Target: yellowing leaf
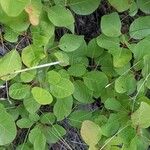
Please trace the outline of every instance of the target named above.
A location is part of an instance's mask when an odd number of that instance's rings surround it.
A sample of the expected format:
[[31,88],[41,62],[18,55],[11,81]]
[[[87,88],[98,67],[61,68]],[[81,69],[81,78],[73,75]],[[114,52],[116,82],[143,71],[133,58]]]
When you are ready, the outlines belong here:
[[42,88],[38,87],[34,87],[34,89],[33,87],[31,92],[35,100],[40,104],[45,105],[50,104],[53,100],[53,98],[50,93],[46,90]]
[[131,117],[132,123],[134,126],[138,126],[142,128],[148,128],[150,125],[150,119],[149,115],[150,111],[150,105],[144,102],[141,102],[141,104],[138,110],[137,110],[133,113]]
[[102,135],[101,133],[101,129],[98,125],[93,122],[89,120],[85,120],[82,124],[81,131],[81,135],[82,137],[86,144],[87,143],[91,148],[91,146],[95,146],[99,141],[100,140]]
[[37,26],[39,24],[39,20],[41,12],[41,5],[42,7],[40,0],[32,0],[30,4],[31,5],[28,5],[25,9],[25,10],[28,14],[29,15],[29,19],[30,23],[34,26]]

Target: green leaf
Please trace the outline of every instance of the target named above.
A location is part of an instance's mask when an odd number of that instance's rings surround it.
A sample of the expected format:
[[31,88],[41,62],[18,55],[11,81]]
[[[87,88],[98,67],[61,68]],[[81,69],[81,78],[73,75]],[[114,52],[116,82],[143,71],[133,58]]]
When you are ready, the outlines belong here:
[[123,131],[119,133],[119,137],[123,140],[124,144],[128,144],[129,145],[132,139],[135,137],[136,133],[135,129],[133,127],[129,126],[127,127],[123,130],[121,130]]
[[14,0],[16,1],[12,0],[14,1],[10,0],[7,0],[3,1],[5,0],[0,0],[0,5],[1,3],[2,8],[8,16],[14,17],[19,15],[30,2],[30,0],[24,0],[26,1],[22,0]]
[[29,136],[29,141],[33,144],[34,148],[34,149],[39,150],[45,150],[46,140],[46,139],[45,135],[41,132],[40,128],[36,127],[35,127],[30,131]]
[[32,130],[30,130],[29,136],[29,140],[33,145],[35,141],[35,140],[38,136],[39,135],[41,134],[41,131],[39,127],[35,126]]
[[149,42],[150,38],[148,37],[144,39],[137,43],[133,49],[134,57],[138,60],[143,59],[144,56],[149,55],[150,55],[149,46],[150,48],[150,43]]
[[150,89],[150,76],[149,76],[146,83],[147,88]]
[[59,43],[59,48],[64,51],[67,52],[71,52],[76,50],[80,47],[83,42],[83,36],[81,36],[70,34],[66,34],[62,36]]
[[90,120],[92,116],[92,112],[85,110],[77,110],[73,112],[72,112],[69,117],[69,119],[68,117],[69,122],[73,127],[80,128],[83,121],[86,120]]
[[133,126],[137,127],[137,126],[141,128],[148,128],[150,125],[150,119],[149,115],[150,111],[150,105],[144,102],[141,102],[141,104],[138,110],[137,110],[132,114],[131,118]]
[[[85,57],[86,55],[87,50],[87,46],[86,42],[83,37],[82,35],[82,42],[80,41],[81,46],[80,44],[80,46],[78,45],[79,46],[75,51],[69,52],[68,53],[70,60],[71,64],[80,63],[79,60],[82,61],[80,59],[82,58],[81,57]],[[83,59],[82,64],[84,61]],[[78,59],[79,56],[80,58]],[[81,39],[81,36],[80,37]],[[72,59],[74,60],[71,60]]]
[[45,128],[45,133],[44,133],[49,144],[50,143],[55,143],[59,141],[61,138],[62,140],[62,137],[66,134],[66,130],[61,126],[57,124],[56,124],[51,127],[49,127]]
[[136,81],[133,75],[132,74],[128,74],[128,75],[121,76],[115,80],[115,88],[116,92],[121,93],[125,93],[126,91],[129,95],[133,93],[136,89]]
[[138,9],[137,4],[134,0],[130,6],[129,15],[132,17],[136,15],[138,11]]
[[64,0],[54,0],[54,1],[56,5],[60,5],[65,6],[66,1]]
[[10,74],[16,71],[21,69],[22,65],[21,60],[19,53],[15,50],[13,50],[11,51],[1,58],[0,59],[0,79],[5,80],[9,80],[15,77],[17,74],[9,75]]
[[104,36],[106,35],[101,34],[101,35],[97,37],[97,44],[102,48],[109,50],[111,52],[112,51],[116,51],[114,52],[118,51],[119,48],[120,50],[120,42],[119,38],[115,38]]
[[108,109],[116,111],[120,111],[122,107],[119,101],[114,98],[108,98],[105,102],[104,104],[106,109]]
[[32,150],[32,148],[33,148],[29,142],[27,143],[28,142],[21,144],[16,147],[16,150],[22,150],[20,149],[25,150]]
[[36,76],[37,71],[35,70],[30,70],[32,71],[23,72],[20,74],[20,78],[22,81],[23,82],[27,83],[32,81]]
[[83,76],[86,72],[86,68],[84,64],[73,64],[75,65],[71,65],[68,69],[68,73],[72,76],[79,77]]
[[92,103],[93,101],[93,97],[92,99],[93,92],[87,88],[85,84],[83,84],[85,83],[79,80],[78,80],[74,82],[74,85],[75,89],[73,95],[73,97],[77,100],[82,103],[89,104],[87,103]]
[[40,47],[43,46],[44,46],[50,41],[48,40],[54,36],[54,26],[49,22],[44,21],[40,21],[40,24],[37,26],[31,27],[32,38],[33,40],[33,44]]
[[38,87],[33,87],[31,92],[34,98],[38,103],[42,105],[46,105],[52,103],[53,99],[53,98],[50,93],[46,90],[42,88]]
[[74,23],[74,18],[70,10],[65,8],[66,7],[58,6],[60,5],[56,5],[51,7],[50,7],[48,11],[48,17],[51,22],[56,26],[61,27],[66,27],[66,28],[71,25],[72,27]]
[[106,52],[104,52],[102,56],[96,59],[95,58],[95,62],[97,66],[101,65],[101,69],[103,72],[104,73],[109,77],[116,76],[116,72],[114,71],[113,60],[112,55],[110,53]]
[[98,143],[101,138],[102,134],[101,132],[101,128],[96,124],[93,122],[89,120],[85,120],[82,124],[81,131],[80,130],[81,134],[81,135],[86,144],[88,144],[90,146],[94,146]]
[[40,62],[45,56],[43,48],[37,47],[34,45],[30,45],[28,46],[22,50],[22,60],[24,64],[28,67],[30,67],[38,65]]
[[16,108],[18,108],[19,114],[22,118],[24,118],[28,117],[29,114],[28,111],[27,112],[23,105],[20,105]]
[[100,47],[99,47],[95,38],[91,40],[88,44],[86,55],[88,57],[92,58],[96,58],[100,56],[103,52],[104,50]]
[[58,51],[54,53],[54,55],[60,63],[61,66],[68,66],[69,64],[69,58],[67,54],[68,53],[66,53],[62,51]]
[[59,70],[59,74],[60,74],[62,78],[70,79],[70,77],[68,73],[65,69],[61,69]]
[[1,23],[5,24],[6,25],[12,29],[16,32],[21,32],[27,30],[28,26],[29,28],[29,23],[27,14],[24,12],[22,12],[19,16],[15,17],[11,17],[7,16],[7,15],[2,9],[0,4],[0,13]]
[[143,136],[140,136],[136,135],[132,140],[129,146],[129,150],[147,150],[149,146],[149,139]]
[[0,110],[0,146],[1,146],[11,143],[15,138],[17,133],[16,128],[15,122],[14,121],[11,115],[8,114],[5,110],[1,109]]
[[102,16],[101,23],[101,29],[104,35],[105,34],[107,36],[113,37],[117,37],[121,35],[121,23],[118,13],[114,12],[115,13],[110,13],[112,14]]
[[117,54],[116,52],[113,56],[113,61],[114,67],[118,67],[117,68],[125,66],[128,62],[129,64],[129,62],[132,58],[132,54],[130,50],[129,49],[121,48],[120,51],[119,50]]
[[70,65],[80,64],[84,64],[87,68],[89,63],[88,61],[88,58],[84,56],[77,56],[73,55],[70,53],[69,52]]
[[149,62],[150,58],[150,55],[145,55],[144,58],[143,64],[144,66],[142,70],[142,74],[144,78],[148,78],[147,81],[148,84],[148,80],[150,76],[150,60]]
[[[118,136],[113,136],[113,139],[112,137],[108,138],[106,138],[108,139],[104,141],[104,143],[106,146],[105,145],[105,150],[119,150],[123,149],[124,150],[129,150],[124,148],[127,148],[125,147],[123,142],[121,138]],[[109,143],[109,144],[106,143],[110,142]]]
[[122,12],[128,10],[132,2],[128,0],[120,0],[118,4],[118,0],[108,0],[109,2],[117,11]]
[[17,42],[18,40],[19,33],[18,33],[14,31],[10,28],[9,27],[5,27],[5,30],[4,39],[10,42]]
[[95,1],[91,0],[85,0],[87,1],[83,0],[69,0],[68,4],[73,11],[77,14],[82,15],[88,15],[95,11],[98,7],[100,3],[100,0],[93,0]]
[[53,113],[49,112],[50,113],[45,113],[40,116],[40,122],[43,124],[48,124],[52,125],[55,121],[56,119]]
[[137,3],[140,10],[147,14],[150,14],[150,1],[148,0],[137,0]]
[[137,39],[141,39],[149,35],[150,35],[150,24],[149,19],[150,21],[150,16],[142,16],[144,17],[140,17],[134,20],[130,26],[129,32],[131,37],[132,38]]
[[117,115],[115,114],[110,114],[109,118],[106,124],[101,127],[102,131],[102,134],[105,136],[109,137],[116,133],[118,130],[120,126],[119,123],[118,119],[119,119]]
[[23,104],[24,104],[26,110],[31,114],[33,114],[40,108],[40,104],[38,103],[31,97],[32,98],[26,98],[23,100]]
[[33,113],[35,114],[29,114],[29,117],[30,121],[34,122],[34,123],[38,121],[39,121],[40,117],[37,113]]
[[17,120],[19,116],[19,112],[17,108],[16,110],[15,106],[14,109],[10,109],[6,111],[13,117],[14,121],[16,121]]
[[16,124],[17,124],[18,127],[22,129],[23,128],[30,128],[33,124],[33,123],[30,119],[26,118],[21,118],[23,119],[19,119]]
[[40,135],[39,133],[35,139],[34,144],[34,149],[37,150],[45,150],[46,142],[46,138],[44,134],[42,133],[40,133]]
[[71,81],[67,79],[63,78],[61,78],[60,82],[54,85],[51,85],[50,87],[50,91],[54,97],[55,96],[57,98],[61,98],[59,99],[64,98],[70,96],[72,93],[73,95],[74,89],[74,87]]
[[12,84],[9,88],[9,96],[14,99],[20,99],[18,100],[22,99],[27,98],[30,96],[30,85],[26,85],[21,83],[16,83]]
[[145,86],[143,86],[143,84],[145,81],[144,80],[146,79],[143,78],[137,82],[137,86],[138,96],[144,96],[145,95],[147,91]]
[[106,75],[102,72],[98,71],[92,71],[87,73],[86,73],[83,78],[85,85],[91,90],[97,92],[101,92],[104,87],[105,89],[105,87],[108,83],[108,79]]
[[53,111],[55,116],[57,117],[57,121],[60,121],[67,117],[70,113],[71,113],[73,104],[73,100],[72,96],[67,97],[62,99],[57,99],[56,103],[54,105]]
[[114,69],[118,75],[122,75],[123,74],[128,70],[130,70],[131,66],[130,62],[128,63],[122,67],[118,68],[114,68]]
[[48,72],[47,73],[47,80],[49,83],[54,85],[60,82],[61,80],[61,75],[57,72],[53,70]]

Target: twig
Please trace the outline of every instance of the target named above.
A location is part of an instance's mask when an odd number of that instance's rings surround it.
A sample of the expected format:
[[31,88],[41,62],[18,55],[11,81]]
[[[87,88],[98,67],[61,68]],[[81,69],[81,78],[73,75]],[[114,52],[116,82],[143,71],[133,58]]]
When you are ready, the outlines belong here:
[[4,77],[8,75],[12,75],[20,73],[29,71],[37,69],[51,66],[56,65],[61,63],[58,61],[56,62],[54,62],[40,65],[32,67],[19,70],[13,72],[2,76],[0,78]]
[[6,93],[8,102],[12,105],[12,103],[10,99],[9,98],[8,84],[8,81],[6,81]]

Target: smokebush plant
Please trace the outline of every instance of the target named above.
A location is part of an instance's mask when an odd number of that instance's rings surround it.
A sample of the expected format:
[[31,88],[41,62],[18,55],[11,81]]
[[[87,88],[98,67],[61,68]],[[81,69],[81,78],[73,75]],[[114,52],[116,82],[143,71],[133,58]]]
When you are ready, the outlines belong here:
[[[65,143],[67,149],[72,149],[70,143],[67,144],[63,138],[66,133],[66,129],[62,126],[60,122],[66,119],[71,126],[80,130],[81,137],[91,150],[147,150],[150,144],[150,135],[148,131],[150,124],[150,101],[148,95],[150,87],[150,6],[149,0],[104,0],[113,8],[112,11],[102,16],[99,23],[101,32],[98,37],[92,39],[87,43],[84,38],[84,35],[77,35],[75,31],[75,15],[88,15],[94,12],[101,4],[101,0],[0,0],[0,22],[3,28],[3,32],[0,36],[2,45],[6,41],[12,43],[17,43],[14,49],[11,50],[0,58],[0,80],[1,88],[6,87],[6,98],[1,97],[0,106],[0,149],[13,149],[12,144],[17,137],[20,129],[28,129],[24,141],[16,145],[15,149],[20,150],[47,150],[54,143],[61,141]],[[129,26],[128,31],[122,32],[123,25],[120,14],[126,10],[128,16],[133,17],[132,22]],[[102,107],[93,111],[80,107],[76,107],[81,105],[92,104],[97,101],[101,102]],[[56,28],[65,28],[67,32],[58,40],[55,33]],[[26,38],[28,45],[20,49],[18,47],[20,38]],[[45,112],[42,108],[47,106],[51,109]],[[137,15],[138,11],[143,12],[141,16]]]

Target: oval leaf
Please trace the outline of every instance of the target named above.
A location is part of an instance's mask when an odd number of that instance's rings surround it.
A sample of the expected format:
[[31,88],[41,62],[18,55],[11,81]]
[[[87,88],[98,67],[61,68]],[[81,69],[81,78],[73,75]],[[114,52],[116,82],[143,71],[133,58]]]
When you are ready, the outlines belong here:
[[16,136],[17,131],[16,130],[16,126],[14,121],[12,117],[6,112],[4,111],[6,110],[1,109],[0,112],[0,146],[8,144],[12,142]]
[[0,3],[2,8],[8,16],[14,17],[19,15],[30,2],[30,0],[0,0]]
[[16,83],[12,84],[9,88],[9,94],[11,98],[16,99],[21,99],[28,98],[30,95],[30,86],[29,85],[25,85],[21,83]]
[[27,47],[23,49],[22,54],[22,60],[24,64],[28,67],[30,67],[38,65],[39,63],[45,56],[43,48],[37,47],[34,45],[31,45],[27,46]]
[[61,37],[59,44],[59,48],[64,51],[69,52],[70,52],[74,51],[80,47],[83,42],[83,36],[81,36],[70,34],[65,34],[65,35]]
[[130,0],[120,0],[118,3],[118,0],[108,0],[111,5],[116,9],[117,9],[117,11],[121,12],[125,11],[129,9],[131,3]]
[[54,85],[52,85],[50,86],[50,90],[53,96],[57,97],[55,98],[61,98],[59,99],[64,98],[70,96],[72,93],[73,95],[74,89],[74,87],[71,81],[67,79],[63,78],[62,78],[60,82]]
[[81,135],[84,141],[90,146],[94,146],[98,143],[101,138],[102,135],[101,130],[101,129],[98,125],[91,121],[87,120],[83,122],[81,128]]
[[131,117],[132,123],[135,127],[138,126],[142,128],[148,128],[150,125],[150,119],[149,115],[150,111],[150,105],[144,102],[141,102],[141,104],[138,110],[137,110],[133,113]]
[[70,97],[67,97],[63,99],[57,99],[57,102],[55,103],[53,111],[54,111],[54,115],[57,117],[57,121],[60,121],[67,117],[70,113],[71,113],[73,104],[73,100],[72,96],[68,96]]
[[16,71],[21,69],[22,65],[21,60],[19,53],[15,50],[12,50],[12,51],[6,54],[5,56],[0,59],[0,79],[5,80],[9,80],[16,76],[16,74],[10,75],[8,74],[11,74]]
[[48,17],[51,22],[56,26],[61,27],[69,27],[69,26],[74,24],[74,18],[70,10],[69,10],[64,7],[57,5],[55,6],[53,6],[49,8],[48,13]]
[[53,98],[50,93],[46,90],[42,88],[38,87],[36,87],[32,88],[32,91],[31,91],[35,100],[40,104],[45,105],[50,104],[53,100]]
[[98,7],[100,3],[100,0],[70,0],[68,5],[69,5],[72,10],[77,14],[82,15],[88,15],[95,11]]
[[113,37],[117,37],[121,35],[121,23],[118,13],[114,12],[115,13],[112,13],[108,15],[104,15],[101,20],[101,28],[103,33],[107,36]]
[[150,35],[150,23],[149,19],[150,21],[150,16],[143,16],[145,17],[140,17],[134,20],[130,26],[129,32],[131,37],[135,39],[141,39],[149,35]]

